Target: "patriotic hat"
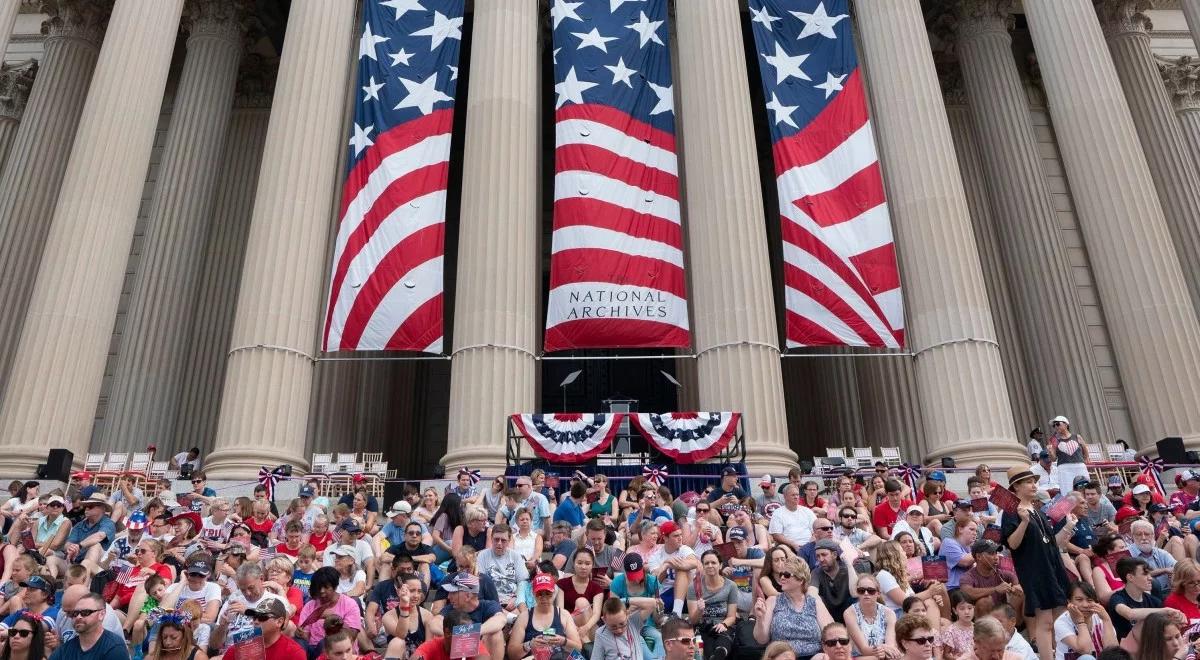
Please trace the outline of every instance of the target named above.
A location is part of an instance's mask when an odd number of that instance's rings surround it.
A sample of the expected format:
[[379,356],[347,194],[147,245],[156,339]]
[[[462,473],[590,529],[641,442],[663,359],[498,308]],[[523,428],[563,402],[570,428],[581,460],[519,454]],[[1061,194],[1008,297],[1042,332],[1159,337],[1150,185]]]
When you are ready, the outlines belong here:
[[145,529],[148,525],[148,520],[143,511],[135,511],[125,519],[124,524],[125,527],[130,530],[140,530]]
[[479,578],[471,573],[465,572],[460,572],[447,579],[441,586],[447,593],[459,592],[463,592],[475,594],[479,594],[480,585]]
[[546,592],[553,592],[555,588],[555,581],[550,575],[543,573],[539,573],[534,577],[532,587],[533,593]]

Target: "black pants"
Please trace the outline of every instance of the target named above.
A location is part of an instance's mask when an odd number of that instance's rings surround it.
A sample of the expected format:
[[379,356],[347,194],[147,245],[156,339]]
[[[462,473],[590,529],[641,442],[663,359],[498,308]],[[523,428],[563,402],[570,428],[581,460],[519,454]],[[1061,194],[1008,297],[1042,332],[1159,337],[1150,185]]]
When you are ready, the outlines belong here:
[[700,628],[700,632],[704,645],[704,660],[725,660],[729,655],[734,643],[734,630],[728,628],[722,633],[717,633],[712,626],[705,625]]

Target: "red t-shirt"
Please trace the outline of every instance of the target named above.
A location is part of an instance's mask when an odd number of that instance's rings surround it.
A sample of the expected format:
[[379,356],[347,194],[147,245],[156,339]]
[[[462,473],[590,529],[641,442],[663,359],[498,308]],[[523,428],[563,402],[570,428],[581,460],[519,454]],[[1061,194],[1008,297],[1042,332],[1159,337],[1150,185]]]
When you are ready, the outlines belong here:
[[898,511],[891,508],[886,499],[875,507],[872,516],[872,523],[874,528],[884,528],[888,537],[891,535],[892,529],[900,514],[912,504],[911,500],[902,499]]
[[[275,642],[265,648],[264,660],[307,660],[307,655],[304,649],[293,639],[282,634]],[[237,647],[232,645],[223,655],[223,660],[238,660]]]
[[[411,657],[420,657],[426,660],[449,660],[449,650],[446,645],[443,637],[432,637],[417,648]],[[484,656],[488,655],[488,651],[482,641],[481,641],[477,650],[477,656]]]
[[1166,598],[1164,602],[1164,607],[1174,608],[1182,612],[1187,619],[1192,623],[1200,622],[1200,606],[1188,600],[1184,597],[1175,592],[1171,592]]
[[118,586],[116,594],[122,609],[128,608],[134,593],[139,585],[143,584],[150,575],[156,573],[166,580],[169,585],[174,580],[169,566],[161,563],[157,563],[148,568],[138,566],[134,567],[130,584]]
[[298,556],[299,549],[303,544],[299,545],[295,548],[292,548],[285,543],[281,543],[275,546],[276,553],[285,555],[294,558]]
[[253,518],[250,518],[242,522],[253,532],[260,532],[269,535],[274,525],[274,521],[269,517],[260,522]]
[[319,557],[334,540],[332,531],[327,531],[324,535],[311,534],[308,542],[314,547]]

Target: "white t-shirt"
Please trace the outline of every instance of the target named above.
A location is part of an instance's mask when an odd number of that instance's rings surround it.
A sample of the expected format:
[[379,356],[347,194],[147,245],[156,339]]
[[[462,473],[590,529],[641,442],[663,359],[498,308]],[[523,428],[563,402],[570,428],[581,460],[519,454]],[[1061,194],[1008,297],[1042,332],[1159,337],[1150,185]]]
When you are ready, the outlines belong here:
[[228,543],[231,530],[233,526],[233,522],[227,517],[222,523],[215,523],[211,516],[202,519],[202,528],[200,532],[200,538],[204,540],[223,544]]
[[188,458],[188,451],[177,453],[173,458],[173,460],[180,469],[185,465],[191,464],[193,473],[200,469],[201,459],[198,457],[189,461]]
[[214,582],[206,582],[202,590],[194,591],[190,588],[186,581],[178,583],[181,585],[177,602],[176,609],[185,603],[191,601],[196,601],[203,613],[207,603],[215,601],[219,602],[222,596],[220,586]]
[[1030,439],[1027,445],[1028,454],[1035,460],[1043,449],[1043,446],[1035,439]]
[[[367,560],[375,557],[370,544],[360,538],[354,543],[355,559],[359,568],[365,567]],[[335,557],[331,550],[339,545],[335,543],[331,543],[324,553],[323,558],[323,565],[333,567]]]
[[[272,600],[280,601],[288,611],[288,602],[271,591],[264,591],[259,599],[252,601],[240,593],[232,593],[229,598],[224,604],[218,617],[218,623],[232,603],[242,603],[249,609],[255,608],[265,601]],[[237,633],[249,630],[257,626],[253,618],[241,613],[234,617],[229,624],[224,645],[226,650],[231,647]]]
[[[689,546],[681,545],[676,551],[668,553],[665,549],[665,545],[660,543],[645,561],[645,567],[649,572],[656,573],[669,558],[688,558],[696,556],[696,552]],[[664,573],[660,580],[660,593],[664,594],[673,591],[675,583],[675,571],[671,569]]]
[[769,534],[782,534],[785,538],[799,546],[809,542],[812,536],[812,527],[816,520],[816,515],[809,508],[800,506],[793,512],[785,506],[777,509],[772,515],[768,530]]
[[[1073,650],[1062,641],[1068,636],[1077,635],[1077,630],[1071,618],[1069,613],[1065,612],[1055,620],[1053,628],[1055,644],[1055,656],[1056,660],[1065,660],[1065,654]],[[1102,626],[1104,621],[1097,615],[1093,614],[1091,620],[1091,627],[1093,630],[1098,626]]]
[[352,577],[348,578],[339,576],[339,583],[336,591],[340,594],[347,594],[354,589],[355,585],[359,582],[363,582],[365,585],[366,579],[365,571],[357,570]]
[[500,602],[504,603],[516,599],[521,590],[521,584],[529,580],[529,574],[523,557],[516,550],[509,549],[502,555],[497,555],[492,549],[486,549],[477,555],[476,563],[479,573],[489,575],[495,584]]
[[1038,656],[1024,636],[1018,633],[1014,633],[1010,638],[1005,648],[1006,651],[1015,654],[1023,660],[1038,660]]
[[[897,579],[888,570],[880,570],[876,575],[884,600],[885,605],[891,609],[897,614],[901,613],[903,603],[894,601],[888,594],[895,589],[900,588]],[[914,595],[915,593],[910,585],[905,591],[905,598]]]

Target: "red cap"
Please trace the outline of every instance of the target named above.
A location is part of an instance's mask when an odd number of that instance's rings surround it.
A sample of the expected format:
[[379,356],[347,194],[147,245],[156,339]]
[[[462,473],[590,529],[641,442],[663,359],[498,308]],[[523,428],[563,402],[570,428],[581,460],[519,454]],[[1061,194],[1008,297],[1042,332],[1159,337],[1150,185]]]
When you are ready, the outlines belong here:
[[1119,524],[1129,518],[1140,515],[1138,510],[1131,506],[1122,506],[1116,513],[1115,518],[1115,522]]
[[661,536],[666,537],[680,529],[676,523],[672,521],[665,521],[659,525],[659,531]]
[[78,471],[71,474],[71,478],[82,479],[91,479],[93,475],[89,472],[85,470],[81,471]]
[[544,591],[553,592],[555,588],[555,581],[550,575],[543,573],[537,573],[533,580],[532,589],[535,594]]

